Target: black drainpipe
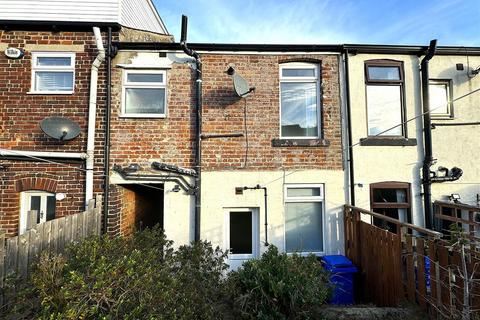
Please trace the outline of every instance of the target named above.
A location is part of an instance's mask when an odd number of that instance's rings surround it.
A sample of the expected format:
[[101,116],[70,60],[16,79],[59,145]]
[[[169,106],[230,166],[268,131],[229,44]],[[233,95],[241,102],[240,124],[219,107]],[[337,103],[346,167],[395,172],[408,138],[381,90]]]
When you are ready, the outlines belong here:
[[186,15],[182,15],[181,39],[180,44],[184,52],[195,59],[196,69],[196,98],[195,109],[196,113],[195,130],[195,167],[197,174],[195,178],[195,184],[196,188],[195,197],[195,230],[194,241],[200,241],[200,228],[201,206],[201,120],[202,98],[202,64],[199,53],[189,48],[186,43],[187,33],[187,27],[188,19]]
[[252,187],[248,187],[244,186],[243,189],[244,190],[256,190],[263,189],[264,193],[264,217],[265,223],[264,221],[265,235],[265,246],[269,246],[268,237],[268,210],[267,206],[268,200],[267,188],[265,187],[261,187],[258,183],[256,186]]
[[109,198],[109,193],[110,155],[110,128],[111,106],[111,63],[113,54],[112,45],[112,31],[111,27],[108,27],[108,34],[107,57],[107,75],[106,73],[107,83],[106,93],[107,95],[106,99],[105,122],[104,161],[104,196],[103,217],[104,233],[107,233],[108,214]]
[[431,129],[431,119],[429,107],[429,73],[428,64],[435,54],[436,50],[437,40],[435,39],[430,41],[430,44],[427,53],[421,62],[421,82],[422,90],[423,112],[423,121],[424,143],[425,156],[424,158],[422,172],[422,180],[424,197],[425,223],[426,228],[431,229],[433,226],[433,214],[431,204],[431,182],[432,184],[430,168],[433,164]]
[[346,97],[347,125],[348,147],[347,145],[348,151],[349,172],[350,186],[350,205],[355,206],[355,188],[354,165],[353,155],[352,140],[351,112],[350,84],[349,86],[349,61],[348,56],[349,54],[348,49],[344,49],[344,56],[345,54],[344,62],[345,67]]

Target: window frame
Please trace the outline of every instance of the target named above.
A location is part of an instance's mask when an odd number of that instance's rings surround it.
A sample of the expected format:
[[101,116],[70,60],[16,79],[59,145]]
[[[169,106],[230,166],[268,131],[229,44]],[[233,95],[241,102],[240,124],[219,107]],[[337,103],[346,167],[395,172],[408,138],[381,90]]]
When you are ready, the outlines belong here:
[[[70,95],[75,92],[75,88],[76,74],[75,70],[76,60],[75,58],[76,56],[75,52],[47,52],[38,51],[32,52],[31,67],[31,85],[30,89],[29,94],[41,94],[64,95]],[[72,72],[72,91],[62,91],[58,90],[46,91],[36,89],[36,72]],[[37,66],[38,59],[43,57],[57,57],[62,58],[69,57],[71,62],[70,66]]]
[[[405,62],[391,59],[375,59],[364,61],[365,92],[366,120],[367,138],[372,139],[378,138],[379,139],[396,139],[407,138],[407,126],[405,122],[406,116],[405,78],[404,71],[404,63]],[[395,86],[400,88],[400,103],[401,127],[402,134],[398,135],[387,134],[373,135],[369,135],[369,119],[368,86]],[[395,67],[399,68],[399,74],[400,78],[396,80],[370,79],[369,74],[369,67]]]
[[[260,223],[259,219],[260,217],[258,208],[235,208],[225,208],[224,223],[224,249],[226,253],[228,250],[228,260],[245,260],[258,258],[260,251]],[[252,217],[252,254],[240,254],[230,253],[230,212],[250,212]]]
[[[282,139],[321,139],[323,132],[322,112],[321,97],[321,67],[319,63],[311,62],[285,62],[280,64],[279,69],[279,132],[279,137]],[[317,118],[317,135],[313,136],[282,136],[282,100],[281,96],[282,92],[281,87],[282,83],[316,83],[316,96]],[[313,69],[315,73],[315,77],[284,77],[281,72],[285,69]]]
[[[383,182],[371,183],[369,191],[370,193],[370,211],[383,215],[385,215],[380,212],[374,210],[379,209],[407,209],[405,222],[412,223],[412,206],[411,187],[411,183],[405,182],[392,182]],[[407,202],[374,202],[374,189],[390,189],[397,190],[401,189],[406,190],[406,198]],[[373,222],[376,218],[371,220],[373,224]],[[385,225],[389,223],[385,223],[381,222]],[[400,222],[400,217],[398,219]]]
[[[430,78],[429,81],[429,86],[432,84],[445,84],[447,87],[447,102],[448,100],[447,106],[448,112],[445,114],[437,114],[430,112],[430,115],[432,119],[446,120],[450,120],[454,118],[454,108],[452,100],[453,96],[453,90],[452,79],[444,79]],[[430,107],[429,105],[429,109],[430,111]]]
[[[27,214],[30,210],[31,204],[31,196],[40,196],[42,200],[41,201],[41,207],[43,207],[45,214],[43,220],[42,217],[40,223],[43,223],[47,221],[46,218],[47,218],[46,209],[47,203],[46,198],[50,196],[56,197],[56,194],[54,193],[42,190],[28,190],[20,192],[20,207],[19,226],[19,230],[18,234],[20,235],[26,232],[27,224]],[[57,200],[55,198],[55,209]]]
[[[306,256],[310,254],[321,256],[325,254],[326,250],[326,237],[325,206],[325,185],[321,183],[289,183],[284,185],[284,201],[283,205],[284,219],[284,251],[288,254],[298,254],[302,256]],[[288,252],[287,249],[286,238],[287,240],[286,234],[287,230],[286,229],[287,220],[286,213],[286,203],[305,203],[307,202],[320,202],[322,209],[322,226],[321,224],[322,232],[322,251],[308,251]],[[302,189],[305,188],[320,188],[320,195],[318,196],[288,197],[288,189]]]
[[[119,116],[125,118],[166,118],[167,116],[168,105],[167,82],[167,70],[156,70],[134,69],[123,69],[122,84],[122,95],[121,112]],[[163,113],[126,113],[126,89],[164,89],[164,103],[165,105]],[[127,78],[129,74],[163,74],[163,82],[128,82]]]

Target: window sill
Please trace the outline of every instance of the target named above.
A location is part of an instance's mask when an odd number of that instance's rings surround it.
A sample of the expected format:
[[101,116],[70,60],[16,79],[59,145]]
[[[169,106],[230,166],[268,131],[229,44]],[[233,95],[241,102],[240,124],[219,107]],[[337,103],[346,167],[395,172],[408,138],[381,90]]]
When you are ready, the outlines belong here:
[[70,95],[74,94],[74,91],[30,91],[25,94],[29,95]]
[[387,138],[371,137],[373,138],[364,138],[360,139],[360,145],[363,146],[416,146],[418,141],[414,138],[397,138],[393,137]]
[[290,139],[284,138],[286,139],[272,139],[272,147],[327,147],[331,144],[328,140],[324,139]]
[[163,115],[155,114],[122,114],[118,116],[120,117],[118,118],[132,118],[136,119],[147,118],[157,118],[162,119],[166,118],[166,115],[162,114]]

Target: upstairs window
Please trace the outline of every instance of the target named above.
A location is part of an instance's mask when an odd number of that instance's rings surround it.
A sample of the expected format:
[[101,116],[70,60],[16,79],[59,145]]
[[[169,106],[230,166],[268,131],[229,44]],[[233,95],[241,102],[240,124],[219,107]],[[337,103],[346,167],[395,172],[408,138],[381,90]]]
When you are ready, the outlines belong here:
[[398,61],[388,60],[370,60],[365,63],[366,85],[367,113],[367,118],[368,136],[402,136],[406,133],[402,124],[404,117],[404,105],[403,107],[404,88],[403,63]]
[[129,117],[166,117],[166,71],[128,70],[124,72],[123,87],[123,94],[122,115]]
[[321,121],[319,85],[319,65],[310,63],[287,63],[280,66],[280,92],[281,138],[319,138],[321,130],[320,125]]
[[74,92],[75,64],[75,53],[44,52],[32,52],[32,84],[31,93],[64,94],[70,94]]
[[451,80],[432,80],[432,78],[429,82],[429,92],[430,114],[432,118],[453,118],[453,110],[451,100]]

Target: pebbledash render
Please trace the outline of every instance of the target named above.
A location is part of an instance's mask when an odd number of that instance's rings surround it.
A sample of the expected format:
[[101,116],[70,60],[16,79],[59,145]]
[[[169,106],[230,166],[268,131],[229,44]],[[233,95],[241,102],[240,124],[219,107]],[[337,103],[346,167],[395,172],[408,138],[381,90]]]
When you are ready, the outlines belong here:
[[[201,52],[203,81],[202,126],[200,237],[230,251],[229,258],[233,267],[246,259],[259,256],[265,249],[267,241],[285,251],[323,254],[341,252],[343,246],[342,205],[346,203],[342,151],[342,119],[340,95],[339,54],[324,52],[289,54],[260,52]],[[173,165],[179,168],[194,168],[195,115],[195,65],[192,59],[180,51],[137,51],[128,49],[119,51],[113,62],[112,77],[113,81],[110,162],[116,167],[110,180],[113,185],[109,220],[116,223],[108,226],[114,233],[129,234],[136,224],[161,223],[168,237],[180,245],[194,240],[194,195],[178,187],[178,182],[162,182],[159,178],[158,164]],[[230,68],[245,79],[254,90],[247,96],[239,97],[234,90],[233,77],[226,72]],[[177,172],[173,175],[182,175],[188,185],[195,186],[195,177]],[[266,187],[267,198],[262,189],[245,189],[257,186]],[[268,211],[265,215],[265,199]]]

